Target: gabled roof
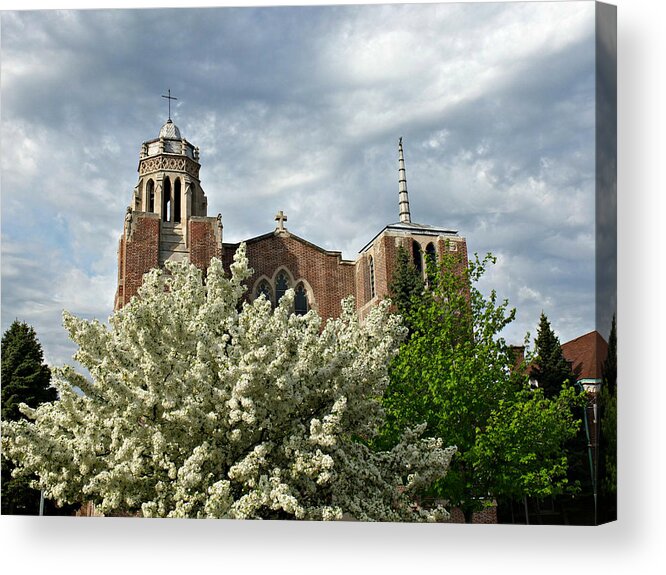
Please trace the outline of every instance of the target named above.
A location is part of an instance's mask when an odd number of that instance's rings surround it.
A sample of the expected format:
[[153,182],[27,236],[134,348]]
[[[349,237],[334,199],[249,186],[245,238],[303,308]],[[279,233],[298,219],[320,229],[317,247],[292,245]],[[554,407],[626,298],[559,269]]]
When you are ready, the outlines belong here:
[[[327,250],[292,233],[285,229],[281,230],[276,230],[244,240],[242,241],[247,245],[257,243],[275,237],[280,237],[291,238],[320,252],[325,255],[337,257],[342,264],[353,264],[354,262],[350,260],[346,260],[342,258],[342,252],[335,250]],[[235,249],[243,242],[233,243],[228,243],[224,242],[222,246]]]
[[572,364],[572,368],[578,380],[585,379],[602,379],[602,365],[606,358],[608,349],[608,344],[600,334],[596,330],[565,343],[561,346],[564,357]]

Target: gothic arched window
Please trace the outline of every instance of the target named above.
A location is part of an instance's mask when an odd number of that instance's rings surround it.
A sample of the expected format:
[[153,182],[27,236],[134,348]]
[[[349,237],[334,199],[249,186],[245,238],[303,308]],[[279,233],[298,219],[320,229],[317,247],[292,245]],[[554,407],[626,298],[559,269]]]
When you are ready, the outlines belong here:
[[295,314],[298,315],[305,315],[308,311],[309,307],[308,303],[307,292],[303,284],[304,283],[299,283],[295,290],[295,300],[294,298]]
[[165,222],[171,221],[170,215],[170,211],[172,206],[171,187],[171,182],[168,177],[164,179],[163,187],[162,210],[162,220]]
[[136,191],[134,201],[135,199],[134,208],[135,211],[142,211],[143,207],[142,203],[143,201],[143,180],[141,180],[138,185]]
[[412,240],[412,252],[414,264],[418,272],[422,274],[423,272],[422,252],[420,244],[416,240]]
[[368,263],[369,267],[370,291],[371,298],[374,298],[376,293],[375,288],[375,276],[374,259],[370,254]]
[[181,220],[181,182],[180,178],[176,178],[174,184],[174,188],[173,209],[174,213],[173,218],[174,223],[179,223]]
[[272,289],[268,281],[265,280],[261,281],[256,290],[255,297],[256,299],[262,295],[264,295],[267,300],[272,303]]
[[431,241],[426,247],[426,258],[429,260],[434,262],[436,257],[436,249],[433,243]]
[[276,294],[275,301],[275,305],[277,305],[282,297],[290,287],[289,282],[288,275],[284,272],[280,272],[276,279],[276,285],[275,290]]
[[151,178],[148,182],[146,190],[147,211],[153,213],[155,210],[155,201],[154,182]]
[[434,244],[431,242],[427,244],[425,252],[426,274],[427,272],[428,281],[431,282],[434,280],[434,276],[436,269],[436,249]]

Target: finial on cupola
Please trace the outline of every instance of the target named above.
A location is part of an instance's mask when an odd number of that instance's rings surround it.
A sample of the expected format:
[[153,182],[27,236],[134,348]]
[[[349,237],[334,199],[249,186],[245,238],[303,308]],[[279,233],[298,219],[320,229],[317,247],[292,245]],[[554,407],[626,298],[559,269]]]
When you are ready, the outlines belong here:
[[171,110],[171,100],[175,100],[179,99],[171,96],[171,92],[169,88],[168,90],[168,95],[164,95],[160,96],[168,100],[168,122],[172,122],[170,114]]
[[408,194],[407,187],[406,174],[402,141],[402,137],[400,137],[399,142],[399,216],[400,222],[407,223],[411,223],[411,218]]

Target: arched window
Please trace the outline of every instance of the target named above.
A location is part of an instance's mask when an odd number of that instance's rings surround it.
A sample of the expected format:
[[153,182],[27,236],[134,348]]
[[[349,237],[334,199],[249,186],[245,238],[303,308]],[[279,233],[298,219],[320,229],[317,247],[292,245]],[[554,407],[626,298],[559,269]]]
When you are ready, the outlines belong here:
[[181,220],[181,182],[180,178],[176,178],[174,185],[174,212],[173,221],[178,224]]
[[135,198],[134,211],[142,211],[143,205],[143,179],[139,183],[136,193]]
[[432,283],[434,279],[434,275],[436,271],[436,249],[434,244],[431,242],[427,244],[425,252],[426,256],[425,255],[426,270],[427,276],[429,283]]
[[255,297],[256,299],[262,295],[264,295],[267,300],[272,303],[272,289],[268,281],[264,280],[259,283],[259,284],[256,290]]
[[171,187],[171,180],[167,177],[164,181],[163,188],[162,211],[162,220],[165,222],[171,221],[170,214],[170,210],[172,206]]
[[148,182],[146,190],[147,211],[153,213],[155,210],[155,201],[154,182],[151,178]]
[[375,278],[374,259],[370,254],[368,263],[369,267],[370,291],[371,298],[374,298],[376,294],[375,287]]
[[423,273],[423,269],[422,252],[420,244],[414,239],[412,242],[412,252],[414,264],[418,272],[422,274]]
[[275,293],[276,291],[275,305],[277,305],[282,297],[286,292],[289,288],[289,280],[287,274],[284,272],[280,272],[276,279],[276,284]]
[[430,261],[436,261],[436,250],[435,246],[431,241],[426,247],[426,258]]
[[305,315],[308,311],[309,307],[308,303],[307,292],[303,284],[304,283],[299,283],[295,290],[295,297],[294,302],[296,315]]

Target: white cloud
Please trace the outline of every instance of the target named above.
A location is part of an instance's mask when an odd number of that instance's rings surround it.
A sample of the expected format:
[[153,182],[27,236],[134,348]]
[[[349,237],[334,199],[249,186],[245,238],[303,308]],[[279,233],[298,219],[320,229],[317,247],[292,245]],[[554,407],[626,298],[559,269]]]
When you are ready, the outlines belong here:
[[[110,275],[87,274],[82,270],[77,268],[61,254],[45,250],[42,244],[27,242],[16,243],[3,234],[2,241],[2,327],[4,332],[15,319],[26,322],[34,327],[44,349],[46,361],[52,364],[70,363],[75,347],[62,327],[62,311],[67,310],[82,317],[95,318],[105,322],[112,309],[116,278],[114,273]],[[39,256],[46,253],[46,257]]]
[[545,303],[546,305],[550,304],[550,298],[544,298],[542,294],[538,291],[533,289],[528,286],[521,286],[518,291],[519,303],[524,303],[530,301],[530,302]]
[[[45,347],[58,350],[59,305],[103,318],[111,311],[116,269],[116,250],[124,213],[135,183],[140,143],[156,136],[167,115],[162,95],[169,87],[178,99],[172,113],[184,136],[201,149],[201,175],[211,214],[223,213],[225,241],[237,241],[273,230],[275,211],[286,210],[290,231],[350,258],[386,224],[397,220],[397,138],[404,135],[408,183],[414,220],[460,229],[471,250],[502,255],[490,277],[498,291],[520,307],[514,333],[519,341],[545,305],[574,336],[587,329],[591,297],[594,209],[593,2],[537,3],[366,6],[232,10],[130,10],[3,13],[2,217],[3,231],[3,326],[15,313],[29,311],[49,334]],[[145,30],[160,30],[163,43]],[[25,251],[10,255],[21,244]]]

